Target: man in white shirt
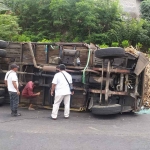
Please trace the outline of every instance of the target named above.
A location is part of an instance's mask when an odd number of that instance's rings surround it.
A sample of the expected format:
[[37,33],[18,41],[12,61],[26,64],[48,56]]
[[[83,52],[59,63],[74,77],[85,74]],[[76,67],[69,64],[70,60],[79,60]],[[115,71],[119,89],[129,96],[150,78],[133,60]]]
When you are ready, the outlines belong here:
[[18,80],[17,73],[16,73],[19,67],[20,66],[15,65],[17,64],[12,64],[10,67],[11,70],[6,73],[4,81],[7,86],[10,98],[10,102],[11,112],[12,110],[11,115],[14,116],[19,116],[22,114],[18,113],[17,112],[19,100],[19,97],[20,93],[18,87]]
[[70,95],[75,93],[73,91],[73,89],[71,92],[69,84],[72,84],[72,78],[70,74],[65,71],[66,68],[64,64],[61,64],[59,67],[59,72],[55,74],[54,79],[53,77],[51,92],[51,96],[53,96],[54,92],[55,89],[55,98],[53,106],[52,114],[51,115],[52,119],[56,120],[57,118],[59,108],[60,104],[62,101],[63,99],[64,101],[65,108],[64,112],[64,116],[65,118],[69,118],[70,110]]

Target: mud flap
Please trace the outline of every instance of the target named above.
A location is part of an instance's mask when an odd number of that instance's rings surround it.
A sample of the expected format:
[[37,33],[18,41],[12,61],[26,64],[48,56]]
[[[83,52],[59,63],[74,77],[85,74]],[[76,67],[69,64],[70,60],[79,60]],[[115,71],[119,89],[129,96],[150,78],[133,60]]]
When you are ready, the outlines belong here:
[[145,54],[140,53],[139,56],[136,66],[134,72],[137,76],[142,72],[149,63],[149,60],[143,55]]

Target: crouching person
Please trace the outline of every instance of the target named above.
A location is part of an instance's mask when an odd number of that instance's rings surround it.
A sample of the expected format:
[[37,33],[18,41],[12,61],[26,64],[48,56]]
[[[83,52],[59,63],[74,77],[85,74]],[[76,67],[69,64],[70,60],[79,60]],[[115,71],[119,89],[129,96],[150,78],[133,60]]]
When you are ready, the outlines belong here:
[[9,71],[6,73],[4,81],[7,86],[10,98],[11,115],[12,116],[21,116],[21,114],[17,112],[19,101],[19,97],[20,93],[18,87],[18,83],[19,85],[18,80],[17,73],[16,73],[18,70],[19,66],[15,65],[17,64],[12,64],[10,67],[10,71]]
[[61,64],[59,67],[59,72],[55,74],[54,79],[53,77],[51,92],[51,96],[53,96],[55,90],[55,97],[53,107],[52,113],[51,115],[52,119],[56,120],[57,118],[59,108],[60,104],[62,101],[63,99],[64,101],[65,108],[64,112],[64,116],[65,118],[69,118],[70,110],[70,95],[73,94],[73,90],[71,93],[69,84],[72,84],[72,78],[70,74],[65,71],[66,68],[65,65]]
[[36,110],[33,108],[33,104],[36,100],[36,97],[40,95],[40,92],[36,93],[33,93],[33,90],[34,88],[39,86],[39,82],[37,81],[31,82],[33,81],[29,81],[24,88],[22,92],[22,95],[25,99],[26,98],[30,100],[30,104],[28,110]]

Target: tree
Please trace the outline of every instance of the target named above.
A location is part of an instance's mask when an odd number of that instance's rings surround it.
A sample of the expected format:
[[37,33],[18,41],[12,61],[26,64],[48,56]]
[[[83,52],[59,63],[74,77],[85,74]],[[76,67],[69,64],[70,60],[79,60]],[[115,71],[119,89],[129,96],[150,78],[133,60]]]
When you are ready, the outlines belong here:
[[21,29],[19,27],[18,22],[17,24],[18,18],[15,16],[13,16],[5,14],[1,14],[0,17],[0,39],[3,39],[7,41],[12,41],[14,36],[17,36],[19,32]]
[[97,29],[96,31],[92,33],[92,42],[101,44],[105,43],[109,45],[111,45],[112,41],[115,37],[110,39],[108,32],[111,30],[117,30],[113,28],[116,26],[116,28],[121,21],[122,23],[121,16],[122,18],[121,13],[122,13],[120,9],[119,8],[119,3],[118,1],[102,0],[101,1],[97,0],[96,2],[95,0],[95,9],[97,16],[97,22],[96,27],[97,25]]
[[150,21],[150,0],[145,0],[143,1],[142,1],[140,6],[142,18],[147,20]]
[[50,4],[50,0],[11,0],[4,0],[5,4],[10,7],[14,14],[15,16],[16,14],[19,19],[19,25],[21,26],[22,30],[21,34],[23,34],[28,37],[30,37],[31,40],[35,42],[41,40],[45,38],[52,38],[50,37],[54,34],[50,31],[52,31],[52,28],[51,13],[49,9]]
[[94,40],[100,37],[102,37],[104,32],[108,31],[112,23],[117,20],[120,19],[120,11],[118,8],[118,2],[106,0],[100,0],[102,1],[96,0],[85,0],[87,1],[81,0],[52,0],[50,4],[50,9],[52,13],[52,17],[54,25],[58,28],[55,29],[62,35],[65,35],[67,41],[71,40],[73,41],[98,42],[101,40]]
[[5,6],[4,0],[0,0],[0,12],[10,10],[6,5]]
[[65,41],[65,40],[69,41],[73,39],[74,37],[73,32],[72,32],[74,28],[77,25],[73,24],[76,23],[73,21],[76,13],[75,11],[76,7],[76,2],[80,1],[78,0],[51,0],[50,5],[50,9],[52,16],[53,27],[53,31],[55,31],[57,36],[56,38],[56,40],[59,34],[60,39],[59,37],[60,41]]
[[[70,0],[7,0],[3,0],[2,4],[6,6],[11,9],[12,15],[18,16],[18,22],[22,30],[18,37],[18,30],[16,36],[13,37],[13,40],[18,41],[31,41],[35,42],[40,41],[51,41],[58,42],[56,41],[73,42],[92,42],[96,44],[105,45],[111,46],[113,42],[121,45],[122,41],[126,40],[134,46],[140,43],[146,47],[150,46],[150,25],[149,19],[150,9],[150,0],[143,1],[141,7],[142,17],[146,19],[141,19],[137,20],[126,16],[123,17],[118,0]],[[10,30],[4,30],[7,32]]]
[[76,16],[73,17],[75,17],[75,21],[77,25],[81,31],[79,32],[82,33],[90,42],[91,36],[91,32],[93,31],[95,31],[93,30],[97,28],[97,15],[95,9],[95,2],[94,4],[93,0],[88,0],[84,1],[81,1],[76,3]]
[[117,23],[119,24],[114,24],[110,30],[108,32],[108,36],[111,41],[114,40],[115,42],[119,42],[121,45],[121,43],[123,40],[127,40],[131,43],[130,44],[135,46],[136,44],[141,43],[145,45],[149,45],[150,37],[148,31],[148,22],[144,20],[140,19],[140,20],[131,19],[130,21],[130,19],[125,21],[119,22]]

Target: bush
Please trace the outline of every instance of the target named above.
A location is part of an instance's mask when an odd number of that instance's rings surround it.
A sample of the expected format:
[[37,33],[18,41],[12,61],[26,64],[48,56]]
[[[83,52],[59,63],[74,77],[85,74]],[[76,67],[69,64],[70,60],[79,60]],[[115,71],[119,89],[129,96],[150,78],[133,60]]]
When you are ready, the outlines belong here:
[[114,47],[118,47],[119,45],[119,43],[117,42],[112,42],[111,46]]
[[0,38],[7,41],[12,41],[14,36],[18,36],[18,34],[21,29],[18,24],[18,22],[17,24],[18,18],[15,16],[4,14],[0,14]]
[[110,47],[108,45],[104,44],[100,45],[97,45],[101,48],[105,48]]
[[136,46],[139,51],[143,46],[141,43],[138,43]]
[[128,40],[124,40],[123,42],[122,40],[122,45],[124,48],[129,47],[129,41]]
[[31,41],[30,37],[27,36],[23,34],[21,35],[15,36],[13,37],[13,41],[20,42],[27,42]]

